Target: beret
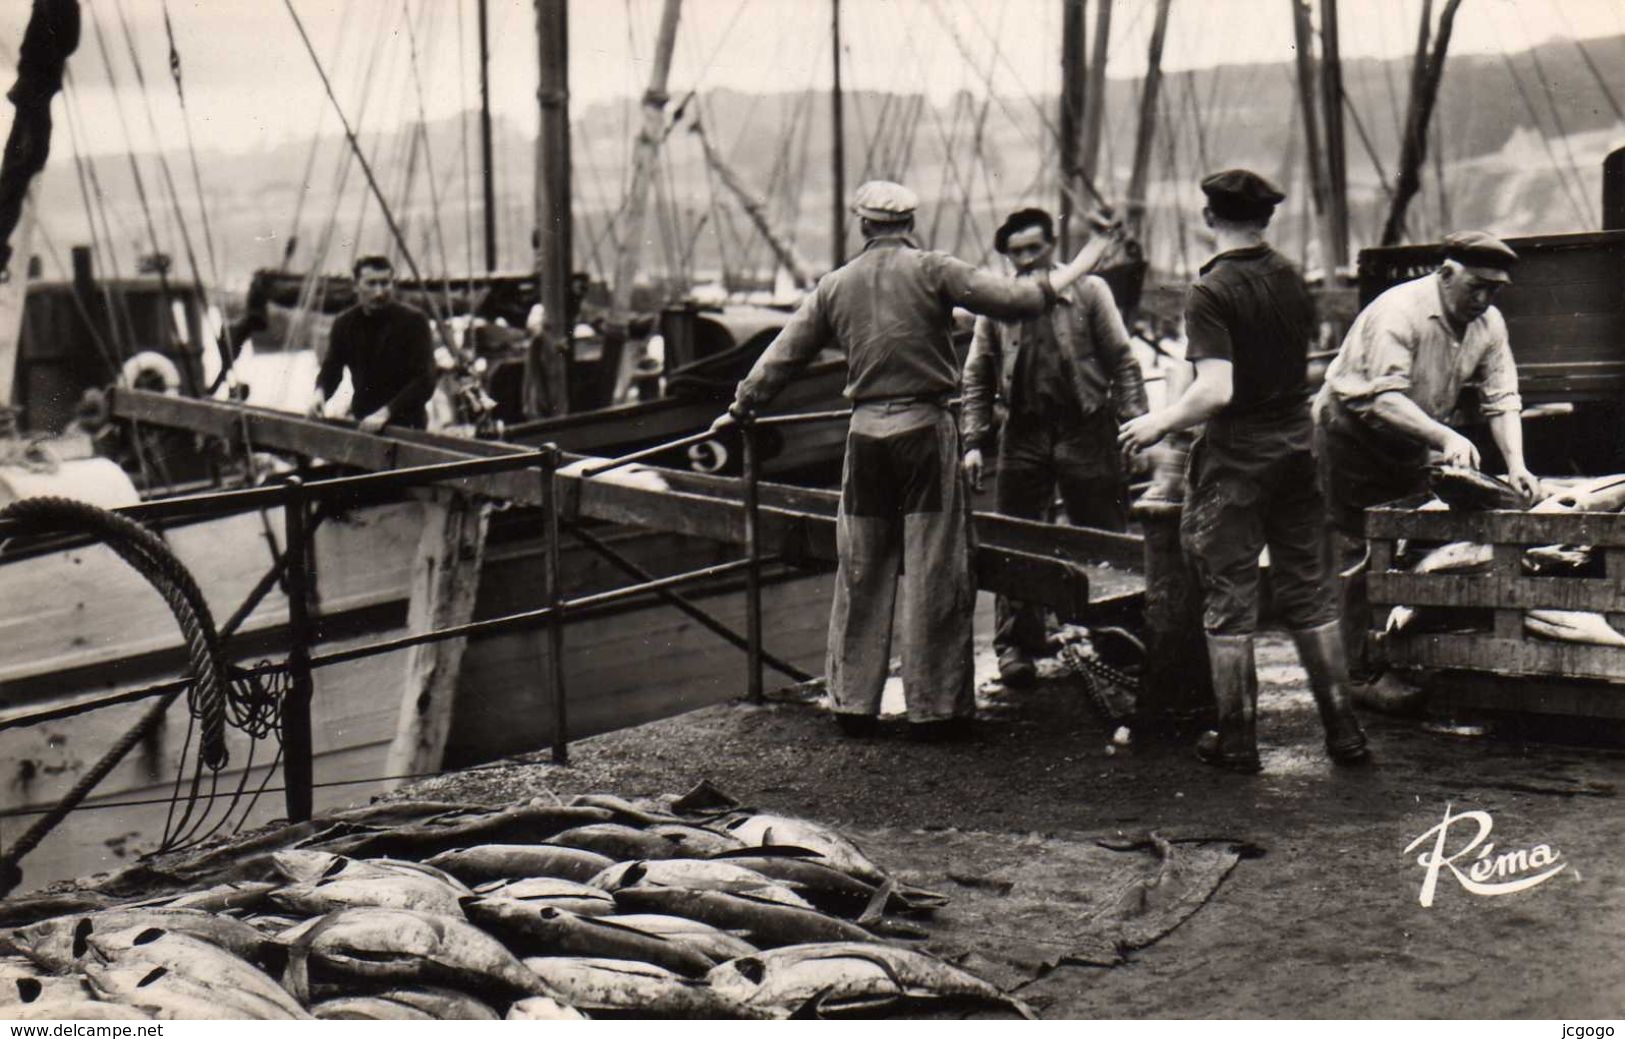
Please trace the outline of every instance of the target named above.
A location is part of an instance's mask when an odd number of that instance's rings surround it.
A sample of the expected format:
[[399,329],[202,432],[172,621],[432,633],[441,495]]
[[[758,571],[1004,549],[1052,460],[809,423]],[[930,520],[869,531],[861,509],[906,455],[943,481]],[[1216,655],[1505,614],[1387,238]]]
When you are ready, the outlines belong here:
[[1275,207],[1287,197],[1267,179],[1249,170],[1231,169],[1209,175],[1200,182],[1201,189],[1207,195],[1210,207],[1217,216],[1240,220],[1265,218],[1272,214]]
[[1469,230],[1453,232],[1443,239],[1445,258],[1455,260],[1466,267],[1485,268],[1502,272],[1509,272],[1519,260],[1518,254],[1498,238],[1486,232]]
[[898,183],[882,180],[872,180],[861,185],[856,191],[851,208],[853,213],[860,217],[880,222],[897,222],[912,217],[918,205],[918,197],[914,192]]
[[1046,211],[1040,208],[1025,208],[1011,213],[996,231],[994,240],[995,250],[1002,255],[1008,251],[1009,238],[1016,233],[1035,227],[1043,228],[1047,239],[1053,240],[1055,234],[1053,217]]

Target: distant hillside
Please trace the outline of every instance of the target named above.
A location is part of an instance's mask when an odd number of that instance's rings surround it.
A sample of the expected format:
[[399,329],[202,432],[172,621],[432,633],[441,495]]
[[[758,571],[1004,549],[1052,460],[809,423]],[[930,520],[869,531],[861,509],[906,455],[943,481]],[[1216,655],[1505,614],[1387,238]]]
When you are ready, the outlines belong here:
[[[1598,220],[1601,156],[1625,142],[1625,126],[1571,41],[1551,41],[1516,56],[1455,56],[1447,67],[1423,194],[1412,206],[1412,235],[1435,238],[1446,227],[1479,226],[1510,234],[1583,229]],[[769,199],[768,211],[815,268],[829,262],[830,138],[827,94],[783,93],[751,95],[719,89],[691,102],[667,142],[663,173],[649,222],[645,266],[650,271],[763,267],[769,258],[739,208],[713,182],[687,124],[696,115],[742,178]],[[872,175],[903,178],[923,196],[920,228],[933,244],[977,260],[1001,214],[1016,205],[1055,203],[1054,97],[984,99],[963,93],[939,105],[922,97],[864,92],[847,97],[847,189]],[[1178,73],[1166,78],[1149,213],[1151,258],[1159,267],[1179,273],[1199,262],[1196,179],[1206,170],[1244,164],[1275,177],[1292,196],[1275,233],[1291,251],[1304,248],[1304,165],[1293,67],[1284,62]],[[360,213],[362,177],[352,169],[340,199],[334,174],[342,140],[324,138],[302,208],[299,201],[309,145],[202,157],[223,281],[239,288],[255,267],[278,263],[299,211],[294,266],[307,266],[330,215],[338,212],[327,268],[340,270],[355,252],[383,248],[386,235],[375,205]],[[1386,206],[1381,180],[1393,178],[1409,75],[1409,59],[1350,61],[1345,67],[1346,90],[1357,119],[1348,124],[1350,202],[1357,247],[1375,238]],[[596,104],[573,112],[577,264],[600,273],[613,266],[613,232],[607,229],[623,192],[635,113],[625,104]],[[463,177],[462,120],[428,127],[440,206],[437,220],[420,158],[412,201],[398,210],[419,261],[432,271],[468,269],[471,243],[468,203],[478,206],[477,159],[468,160],[473,179]],[[499,120],[496,130],[499,241],[503,266],[528,266],[533,190],[534,127]],[[145,227],[125,160],[102,157],[95,164],[121,269],[147,248]],[[60,250],[89,236],[81,188],[65,144],[60,142],[40,192],[52,240]],[[1127,182],[1139,81],[1110,81],[1100,190],[1115,200]],[[407,174],[406,131],[365,139],[387,193],[399,199]],[[1625,35],[1585,44],[1614,98],[1625,98]],[[178,237],[150,172],[147,177],[166,247],[183,263]],[[472,255],[479,263],[478,214],[474,213]],[[195,199],[182,200],[196,234]],[[169,156],[179,176],[186,160],[179,150]]]

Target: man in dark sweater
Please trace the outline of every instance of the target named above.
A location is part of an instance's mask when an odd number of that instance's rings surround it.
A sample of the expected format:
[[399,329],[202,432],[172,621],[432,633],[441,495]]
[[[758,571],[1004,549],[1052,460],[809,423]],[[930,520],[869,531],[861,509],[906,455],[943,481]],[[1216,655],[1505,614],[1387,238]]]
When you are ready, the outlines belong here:
[[310,417],[322,417],[329,399],[340,385],[345,368],[349,369],[353,389],[350,416],[358,419],[361,431],[376,432],[388,424],[420,429],[427,427],[427,403],[434,392],[437,376],[429,324],[423,312],[393,299],[393,270],[390,261],[381,255],[358,258],[353,269],[359,302],[338,316],[333,323],[327,352],[317,376],[315,393],[309,408]]
[[1181,536],[1204,587],[1204,620],[1218,719],[1218,731],[1205,734],[1196,748],[1203,761],[1239,772],[1259,771],[1255,724],[1258,687],[1253,648],[1259,613],[1260,551],[1269,547],[1273,593],[1285,626],[1291,631],[1323,721],[1329,756],[1342,763],[1366,758],[1366,739],[1350,705],[1348,667],[1339,625],[1335,579],[1322,551],[1326,523],[1313,452],[1307,381],[1307,352],[1315,327],[1314,304],[1299,272],[1264,240],[1264,232],[1283,195],[1263,178],[1247,170],[1230,170],[1207,177],[1200,186],[1209,199],[1203,215],[1215,234],[1217,254],[1205,265],[1186,305],[1187,356],[1195,365],[1195,381],[1174,405],[1125,423],[1120,440],[1127,449],[1145,450],[1169,433],[1207,424],[1192,450]]

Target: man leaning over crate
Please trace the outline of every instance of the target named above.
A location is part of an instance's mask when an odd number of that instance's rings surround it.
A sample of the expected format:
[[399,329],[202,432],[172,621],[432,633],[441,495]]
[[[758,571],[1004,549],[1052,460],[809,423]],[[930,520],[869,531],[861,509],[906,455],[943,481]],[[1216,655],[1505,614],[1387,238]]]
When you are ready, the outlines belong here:
[[1247,170],[1227,170],[1200,182],[1208,202],[1202,214],[1214,233],[1218,252],[1204,267],[1186,305],[1187,356],[1195,365],[1195,381],[1173,405],[1125,423],[1120,439],[1126,449],[1145,450],[1170,433],[1207,423],[1191,454],[1181,537],[1203,584],[1205,629],[1219,727],[1199,740],[1197,754],[1208,763],[1243,773],[1260,770],[1256,739],[1257,678],[1253,643],[1259,616],[1260,552],[1269,547],[1273,593],[1283,620],[1291,632],[1323,722],[1328,753],[1339,763],[1365,760],[1367,743],[1349,701],[1348,674],[1332,581],[1324,551],[1324,508],[1317,486],[1307,385],[1307,352],[1315,330],[1314,306],[1300,272],[1265,242],[1264,233],[1283,194],[1263,178]]
[[958,432],[947,404],[959,385],[959,364],[949,336],[954,307],[1011,320],[1039,316],[1088,269],[1102,245],[1091,243],[1067,266],[1037,278],[1011,279],[980,270],[952,256],[922,249],[913,237],[916,194],[899,184],[873,180],[858,188],[853,206],[865,241],[861,254],[821,279],[738,387],[734,403],[712,426],[718,430],[758,412],[827,344],[838,343],[848,360],[845,396],[853,403],[837,523],[838,567],[830,627],[826,672],[837,722],[848,736],[873,733],[887,676],[899,570],[903,586],[901,655],[911,737],[926,740],[966,735],[975,709],[972,676],[972,620],[975,590]]
[[[1047,314],[1015,322],[978,317],[964,372],[963,398],[964,468],[972,483],[980,490],[984,450],[993,445],[995,400],[1003,404],[1007,416],[997,444],[996,508],[1001,514],[1028,519],[1045,519],[1058,491],[1071,524],[1116,531],[1127,529],[1126,478],[1116,441],[1118,422],[1144,414],[1148,408],[1142,374],[1110,289],[1102,278],[1090,276],[1073,285]],[[1043,649],[1045,634],[1043,609],[999,595],[994,643],[1001,679],[1008,685],[1026,685],[1037,676],[1031,656]],[[1053,217],[1041,208],[1012,212],[995,235],[995,249],[1013,262],[1020,276],[1030,277],[1054,269],[1055,238]]]
[[1455,232],[1444,239],[1445,259],[1436,271],[1385,290],[1356,317],[1313,405],[1321,475],[1339,568],[1353,572],[1344,590],[1344,621],[1354,676],[1365,683],[1375,679],[1379,669],[1364,650],[1371,617],[1362,574],[1356,564],[1364,552],[1363,512],[1366,508],[1425,492],[1430,461],[1477,469],[1481,462],[1475,445],[1448,424],[1464,385],[1475,382],[1493,439],[1506,460],[1508,480],[1533,498],[1540,487],[1525,465],[1516,368],[1503,318],[1491,301],[1511,280],[1518,255],[1503,242],[1482,231]]

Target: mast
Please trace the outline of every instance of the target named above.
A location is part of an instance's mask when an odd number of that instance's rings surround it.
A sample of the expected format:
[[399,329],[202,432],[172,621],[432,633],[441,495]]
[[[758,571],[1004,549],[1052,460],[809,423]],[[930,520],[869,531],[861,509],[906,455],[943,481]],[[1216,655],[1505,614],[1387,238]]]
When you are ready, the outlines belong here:
[[1425,1],[1400,163],[1392,202],[1380,244],[1387,246],[1398,244],[1403,235],[1406,209],[1421,187],[1421,168],[1426,156],[1426,136],[1446,58],[1455,14],[1462,0],[1446,0],[1431,55],[1427,55],[1427,34],[1431,3]]
[[618,387],[622,357],[628,333],[633,287],[644,239],[644,226],[664,122],[669,74],[681,7],[681,0],[665,0],[658,32],[650,81],[642,100],[643,116],[634,151],[632,179],[624,210],[625,215],[612,288],[611,328],[605,338],[599,375],[601,385],[611,399]]
[[700,122],[695,121],[691,129],[699,138],[705,159],[725,186],[735,197],[757,230],[768,244],[778,262],[785,267],[798,288],[809,288],[813,283],[807,264],[798,254],[793,245],[770,224],[761,199],[746,187],[742,179],[715,149]]
[[1093,51],[1087,73],[1087,85],[1085,93],[1086,109],[1084,121],[1082,150],[1079,159],[1082,176],[1086,182],[1098,184],[1097,163],[1103,127],[1107,61],[1113,0],[1097,0],[1095,33]]
[[1078,181],[1080,172],[1079,152],[1081,143],[1080,131],[1086,102],[1084,56],[1086,40],[1085,0],[1063,0],[1063,38],[1062,42],[1059,140],[1061,187],[1059,205],[1059,240],[1061,255],[1072,256],[1071,221],[1073,213],[1072,187]]
[[496,214],[492,123],[490,101],[488,15],[488,0],[477,0],[481,105],[481,139],[484,222],[485,267],[488,273],[494,271],[497,265]]
[[1338,0],[1321,0],[1321,39],[1322,51],[1321,80],[1326,140],[1327,195],[1326,199],[1331,251],[1326,261],[1333,271],[1347,267],[1349,244],[1346,178],[1346,157],[1343,106],[1344,95],[1340,54]]
[[844,106],[842,79],[840,12],[841,0],[831,0],[832,17],[831,22],[832,37],[833,73],[831,97],[832,137],[832,249],[831,270],[844,264],[846,241],[846,216]]
[[1331,239],[1327,199],[1329,192],[1325,165],[1321,151],[1321,140],[1316,101],[1316,84],[1309,8],[1306,0],[1292,0],[1296,67],[1305,144],[1306,175],[1310,185],[1314,212],[1321,243],[1321,261],[1331,279],[1334,250]]
[[1153,141],[1155,133],[1158,95],[1161,79],[1161,61],[1172,0],[1159,0],[1148,52],[1148,67],[1143,86],[1133,164],[1127,199],[1126,223],[1132,235],[1139,236],[1146,206],[1146,192]]
[[574,316],[569,287],[573,253],[571,194],[571,154],[568,82],[568,0],[535,0],[540,77],[538,93],[540,120],[537,148],[535,211],[537,222],[535,265],[540,299],[544,312],[542,334],[530,343],[526,359],[524,407],[527,415],[563,415],[569,411],[568,377]]

